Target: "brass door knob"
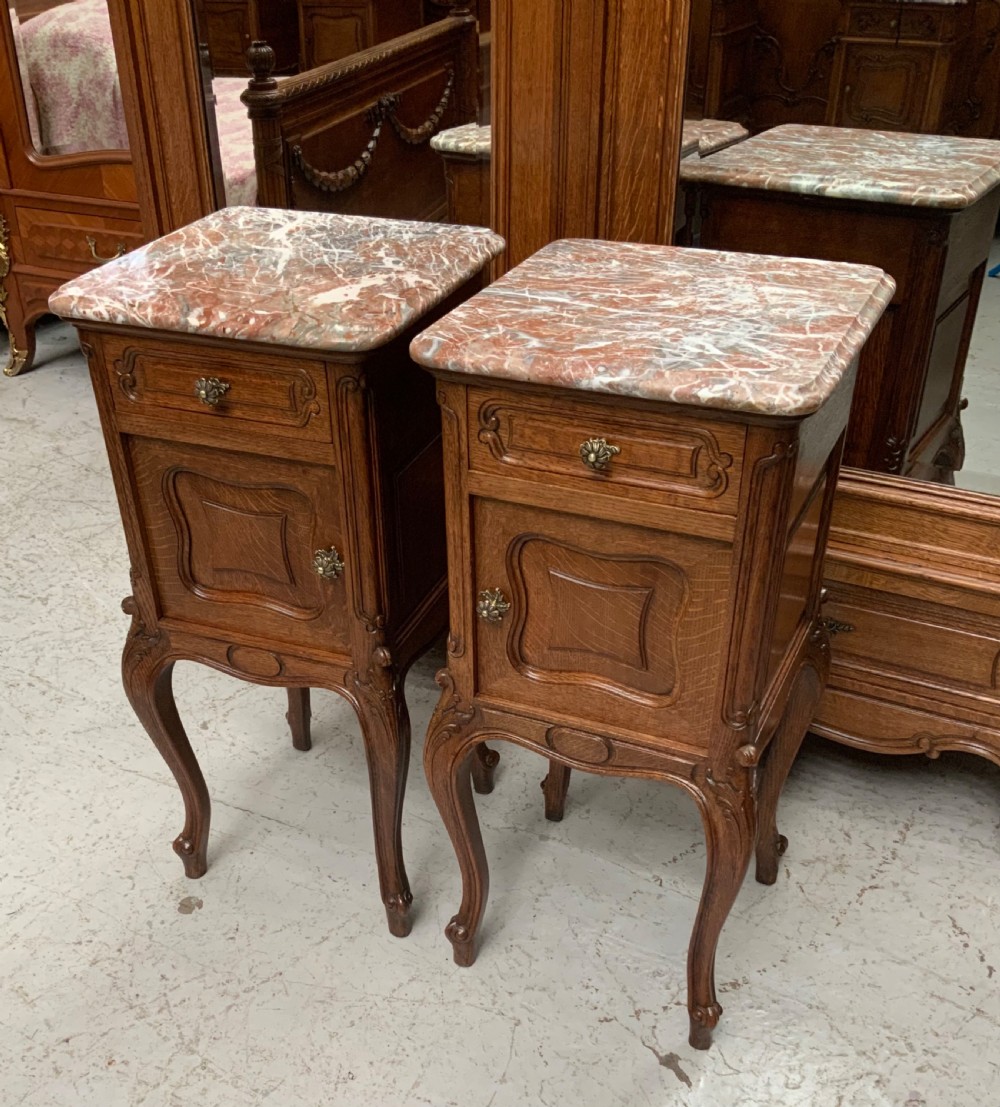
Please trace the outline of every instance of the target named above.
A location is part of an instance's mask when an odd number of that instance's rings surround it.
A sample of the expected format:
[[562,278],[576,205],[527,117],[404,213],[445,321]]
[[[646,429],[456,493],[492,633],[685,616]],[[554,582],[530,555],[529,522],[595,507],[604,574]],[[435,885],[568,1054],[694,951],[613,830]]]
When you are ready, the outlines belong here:
[[222,381],[216,377],[203,378],[196,380],[194,388],[195,394],[202,402],[211,407],[216,407],[222,398],[231,388],[230,384]]
[[328,549],[314,551],[313,566],[316,573],[327,580],[336,580],[344,570],[345,565],[336,548],[332,546]]
[[476,610],[478,617],[490,623],[497,623],[501,622],[511,605],[502,591],[498,588],[480,592]]
[[609,468],[612,458],[621,452],[620,448],[607,442],[605,438],[591,438],[581,444],[579,451],[581,459],[587,467],[595,471],[604,471]]

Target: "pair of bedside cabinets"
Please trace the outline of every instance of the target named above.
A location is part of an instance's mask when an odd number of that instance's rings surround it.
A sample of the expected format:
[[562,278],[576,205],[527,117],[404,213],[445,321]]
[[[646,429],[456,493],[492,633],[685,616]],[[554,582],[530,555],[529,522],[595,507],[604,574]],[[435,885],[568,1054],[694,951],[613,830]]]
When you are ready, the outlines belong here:
[[411,740],[402,683],[409,664],[450,622],[442,694],[423,747],[427,779],[459,860],[463,882],[462,904],[446,930],[458,964],[472,964],[489,882],[472,790],[489,791],[496,755],[485,742],[510,740],[547,757],[546,814],[559,818],[571,769],[664,779],[691,794],[703,817],[707,847],[706,877],[687,959],[691,1045],[706,1049],[721,1012],[713,985],[717,939],[755,851],[758,880],[773,883],[785,842],[776,829],[776,803],[825,681],[829,646],[818,618],[822,558],[860,348],[892,295],[892,281],[876,268],[603,242],[555,242],[486,289],[480,275],[503,243],[484,229],[247,208],[221,211],[62,287],[50,306],[77,324],[91,370],[128,544],[133,589],[122,676],[131,704],[178,781],[186,819],[174,846],[191,878],[206,872],[209,793],[173,703],[170,672],[177,659],[196,660],[250,681],[287,688],[293,742],[308,749],[309,687],[334,689],[355,707],[366,743],[381,894],[392,934],[406,935],[411,898],[403,862],[401,816]]

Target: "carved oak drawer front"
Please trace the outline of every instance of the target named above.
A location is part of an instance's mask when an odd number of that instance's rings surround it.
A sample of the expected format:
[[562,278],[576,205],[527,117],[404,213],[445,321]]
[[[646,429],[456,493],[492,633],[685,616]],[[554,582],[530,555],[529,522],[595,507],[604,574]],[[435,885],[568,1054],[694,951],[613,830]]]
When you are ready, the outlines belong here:
[[520,476],[543,474],[559,483],[620,494],[625,487],[641,499],[658,503],[679,503],[689,507],[736,515],[745,430],[741,425],[721,422],[704,425],[660,415],[631,416],[582,402],[567,411],[566,406],[546,402],[545,398],[518,397],[513,404],[486,390],[469,389],[470,465],[474,470]]
[[866,38],[935,40],[941,38],[948,30],[944,23],[949,13],[927,9],[911,9],[895,6],[852,8],[849,24],[849,33]]
[[261,640],[347,653],[349,639],[346,591],[350,577],[349,555],[341,517],[338,474],[327,467],[136,436],[126,440],[154,588],[162,615],[206,630],[250,635]]
[[259,432],[311,442],[332,442],[329,396],[323,363],[247,352],[231,353],[194,348],[186,352],[174,345],[159,347],[154,343],[108,337],[103,345],[117,410],[122,414],[152,414],[189,422],[193,417],[220,430],[242,426]]
[[61,212],[47,209],[18,207],[17,222],[21,240],[20,259],[24,264],[78,274],[91,269],[101,262],[121,255],[143,244],[146,240],[141,222],[126,218],[113,218],[85,213]]
[[831,585],[831,597],[823,607],[823,616],[833,636],[832,652],[837,670],[842,674],[855,666],[867,673],[880,673],[913,681],[922,692],[945,682],[949,688],[962,688],[1000,701],[1000,633],[988,619],[957,618],[953,611],[906,598],[893,599],[883,594],[860,593],[854,603]]
[[576,720],[583,729],[602,724],[648,734],[662,734],[668,719],[670,740],[697,746],[707,742],[714,702],[727,646],[725,633],[732,549],[725,543],[478,498],[473,500],[476,675],[478,694],[512,706]]

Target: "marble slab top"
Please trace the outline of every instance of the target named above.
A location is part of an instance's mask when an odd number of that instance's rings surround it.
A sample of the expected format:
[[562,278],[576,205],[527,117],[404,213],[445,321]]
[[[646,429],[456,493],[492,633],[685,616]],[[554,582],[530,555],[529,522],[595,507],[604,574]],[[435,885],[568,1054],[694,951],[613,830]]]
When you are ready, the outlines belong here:
[[49,298],[50,311],[71,320],[127,325],[335,352],[355,352],[378,348],[398,335],[478,272],[504,248],[503,239],[484,228],[252,207],[226,207],[63,285]]
[[491,160],[491,126],[471,123],[440,131],[432,137],[430,141],[432,148],[441,153],[464,156],[481,160]]
[[1000,141],[796,124],[785,124],[750,138],[702,160],[690,159],[681,164],[680,174],[683,181],[715,183],[732,186],[908,206],[961,209],[972,204],[1000,183]]
[[793,416],[812,413],[831,395],[890,300],[895,282],[879,269],[867,266],[671,247],[565,239],[550,244],[414,338],[409,351],[417,362],[433,369],[710,408]]
[[[747,138],[750,132],[738,122],[712,119],[684,119],[682,131],[682,157],[695,151],[703,158]],[[694,147],[689,149],[692,142]]]

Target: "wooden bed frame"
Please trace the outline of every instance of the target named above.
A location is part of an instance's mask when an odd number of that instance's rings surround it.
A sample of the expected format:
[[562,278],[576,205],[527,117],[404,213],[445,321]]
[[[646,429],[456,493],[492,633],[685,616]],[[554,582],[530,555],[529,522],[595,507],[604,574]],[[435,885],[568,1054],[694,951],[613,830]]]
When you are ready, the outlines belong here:
[[440,130],[476,120],[478,112],[478,40],[475,17],[468,15],[447,18],[351,56],[278,82],[272,75],[275,55],[265,43],[254,43],[249,53],[254,76],[244,97],[252,122],[259,205],[419,220],[444,219],[447,208],[444,173],[439,156],[429,146],[431,136]]

